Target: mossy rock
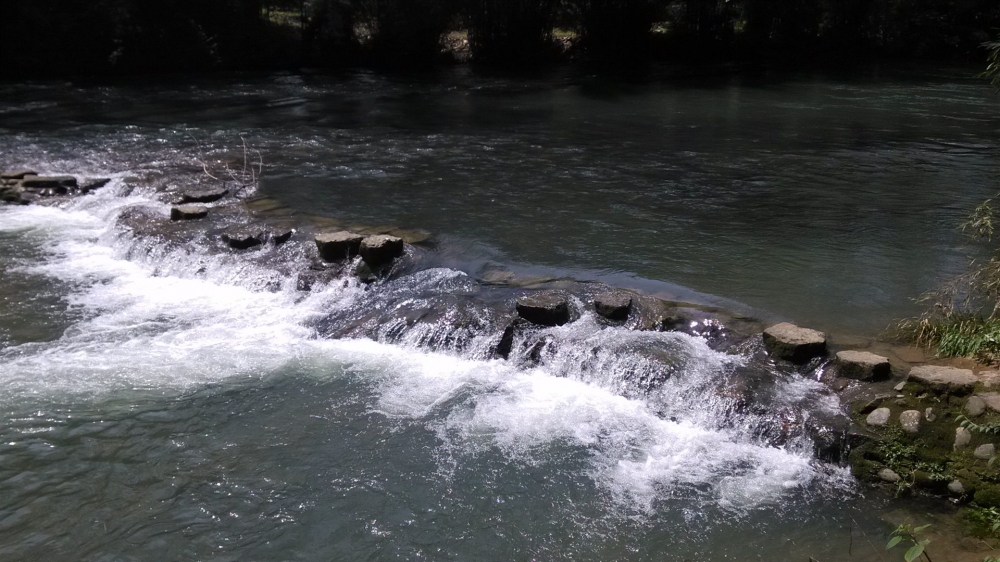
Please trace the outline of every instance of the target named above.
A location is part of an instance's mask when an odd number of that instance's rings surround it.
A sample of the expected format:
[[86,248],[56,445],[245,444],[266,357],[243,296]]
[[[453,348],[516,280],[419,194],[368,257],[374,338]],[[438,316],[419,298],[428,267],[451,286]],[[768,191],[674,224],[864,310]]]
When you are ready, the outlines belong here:
[[1000,486],[984,484],[981,488],[977,489],[973,497],[975,503],[982,507],[1000,507]]

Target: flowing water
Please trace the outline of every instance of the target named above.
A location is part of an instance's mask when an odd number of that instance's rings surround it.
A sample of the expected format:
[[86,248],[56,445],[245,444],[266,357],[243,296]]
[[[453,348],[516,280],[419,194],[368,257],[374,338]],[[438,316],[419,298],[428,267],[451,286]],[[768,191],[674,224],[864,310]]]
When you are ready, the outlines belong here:
[[[287,76],[123,85],[38,84],[0,87],[0,165],[115,178],[98,193],[48,206],[0,207],[0,556],[5,560],[299,560],[876,560],[885,541],[887,501],[855,484],[844,467],[815,458],[809,418],[840,416],[838,399],[812,375],[764,362],[753,342],[725,350],[696,335],[608,327],[583,308],[575,322],[536,334],[553,345],[532,361],[527,341],[506,361],[489,353],[499,335],[495,311],[514,294],[476,282],[484,268],[605,282],[771,318],[787,317],[834,331],[868,334],[915,309],[908,299],[963,268],[969,252],[954,228],[965,212],[998,188],[1000,112],[988,89],[951,72],[920,78],[676,80],[624,84],[573,74],[527,79],[477,77],[460,71],[418,80],[362,74],[333,78]],[[287,215],[427,229],[436,236],[414,271],[369,286],[347,277],[300,291],[294,273],[309,266],[308,239],[251,254],[223,252],[209,237],[168,238],[136,234],[119,220],[128,209],[166,216],[165,190],[208,182],[198,160],[240,155],[240,135],[262,154],[266,169],[257,193],[288,206]],[[448,313],[425,324],[404,322],[406,310],[443,302],[477,320],[458,326]],[[750,380],[753,409],[736,408],[722,388]]]

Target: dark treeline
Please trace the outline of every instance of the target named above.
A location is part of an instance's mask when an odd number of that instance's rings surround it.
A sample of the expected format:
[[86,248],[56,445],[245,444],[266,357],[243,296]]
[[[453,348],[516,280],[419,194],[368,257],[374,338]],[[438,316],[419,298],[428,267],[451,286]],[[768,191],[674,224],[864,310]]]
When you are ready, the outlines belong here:
[[1000,0],[3,0],[0,4],[0,64],[4,76],[179,72],[219,69],[273,69],[303,66],[332,67],[368,63],[412,67],[433,64],[457,53],[479,64],[525,66],[570,56],[621,63],[653,58],[664,60],[752,60],[757,59],[845,61],[882,57],[984,60],[983,43],[1000,34]]

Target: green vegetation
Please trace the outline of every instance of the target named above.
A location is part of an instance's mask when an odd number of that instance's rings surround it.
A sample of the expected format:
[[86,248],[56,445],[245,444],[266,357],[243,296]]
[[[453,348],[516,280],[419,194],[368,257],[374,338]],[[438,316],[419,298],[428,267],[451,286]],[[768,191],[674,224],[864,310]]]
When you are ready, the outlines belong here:
[[926,546],[930,543],[930,539],[921,539],[917,536],[930,525],[929,524],[916,527],[911,527],[910,525],[902,524],[893,531],[887,544],[885,549],[889,550],[901,544],[908,547],[903,559],[907,562],[912,562],[922,556],[928,560],[928,562],[933,562],[925,550]]
[[988,65],[986,70],[981,76],[990,80],[993,85],[1000,89],[1000,40],[985,43],[984,46],[990,53],[988,57]]
[[[965,0],[959,3],[936,0],[728,0],[156,0],[6,0],[0,4],[0,34],[9,48],[0,49],[0,65],[7,77],[48,74],[197,71],[219,69],[290,68],[300,66],[338,66],[369,63],[413,67],[442,61],[442,39],[456,31],[467,32],[472,59],[479,64],[527,66],[550,60],[567,47],[566,37],[554,37],[553,29],[572,30],[571,55],[624,63],[649,58],[685,61],[782,59],[840,61],[883,56],[910,58],[980,58],[982,40],[1000,26],[1000,4],[992,0]],[[990,43],[993,55],[990,78],[997,80],[997,43]]]

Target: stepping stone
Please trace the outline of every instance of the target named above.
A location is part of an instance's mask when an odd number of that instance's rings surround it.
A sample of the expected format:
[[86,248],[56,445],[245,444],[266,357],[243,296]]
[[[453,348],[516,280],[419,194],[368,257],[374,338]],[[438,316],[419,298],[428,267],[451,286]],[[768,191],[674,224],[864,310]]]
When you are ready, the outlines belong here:
[[597,314],[607,319],[620,321],[627,319],[632,306],[632,296],[626,293],[622,292],[607,291],[598,295],[594,299],[594,304]]
[[171,220],[175,221],[200,219],[206,217],[209,211],[207,207],[200,205],[181,205],[172,208],[170,216]]
[[780,323],[766,329],[763,334],[764,343],[769,355],[788,360],[794,363],[805,363],[815,357],[825,355],[826,351],[826,336],[822,332],[800,327],[790,323]]
[[314,239],[318,249],[320,256],[324,261],[331,262],[343,261],[352,257],[358,255],[362,241],[364,237],[358,234],[346,231],[336,231],[338,232],[323,233],[316,235]]
[[21,180],[21,186],[27,189],[58,188],[72,189],[77,187],[77,181],[75,177],[69,176],[28,176]]
[[891,367],[888,358],[870,352],[849,350],[838,352],[835,357],[836,362],[840,376],[868,381],[888,378],[891,373]]
[[565,324],[569,322],[570,316],[568,300],[564,296],[550,293],[521,297],[516,304],[517,314],[522,318],[532,323],[544,326],[556,326]]
[[185,191],[181,197],[180,203],[208,203],[218,201],[228,194],[230,190],[223,188],[214,188],[210,189]]
[[899,419],[901,425],[904,431],[908,433],[915,434],[919,432],[922,415],[920,411],[916,410],[908,410],[901,413]]
[[958,394],[963,394],[971,392],[978,379],[971,370],[942,366],[923,365],[914,367],[909,372],[908,379],[921,383],[938,392],[944,392]]
[[405,248],[402,238],[388,235],[372,235],[364,238],[360,243],[359,252],[365,263],[372,267],[376,267],[390,263],[396,258],[403,255]]
[[29,169],[16,169],[9,171],[0,173],[0,179],[7,180],[19,180],[23,179],[27,175],[35,176],[38,174],[34,171]]

